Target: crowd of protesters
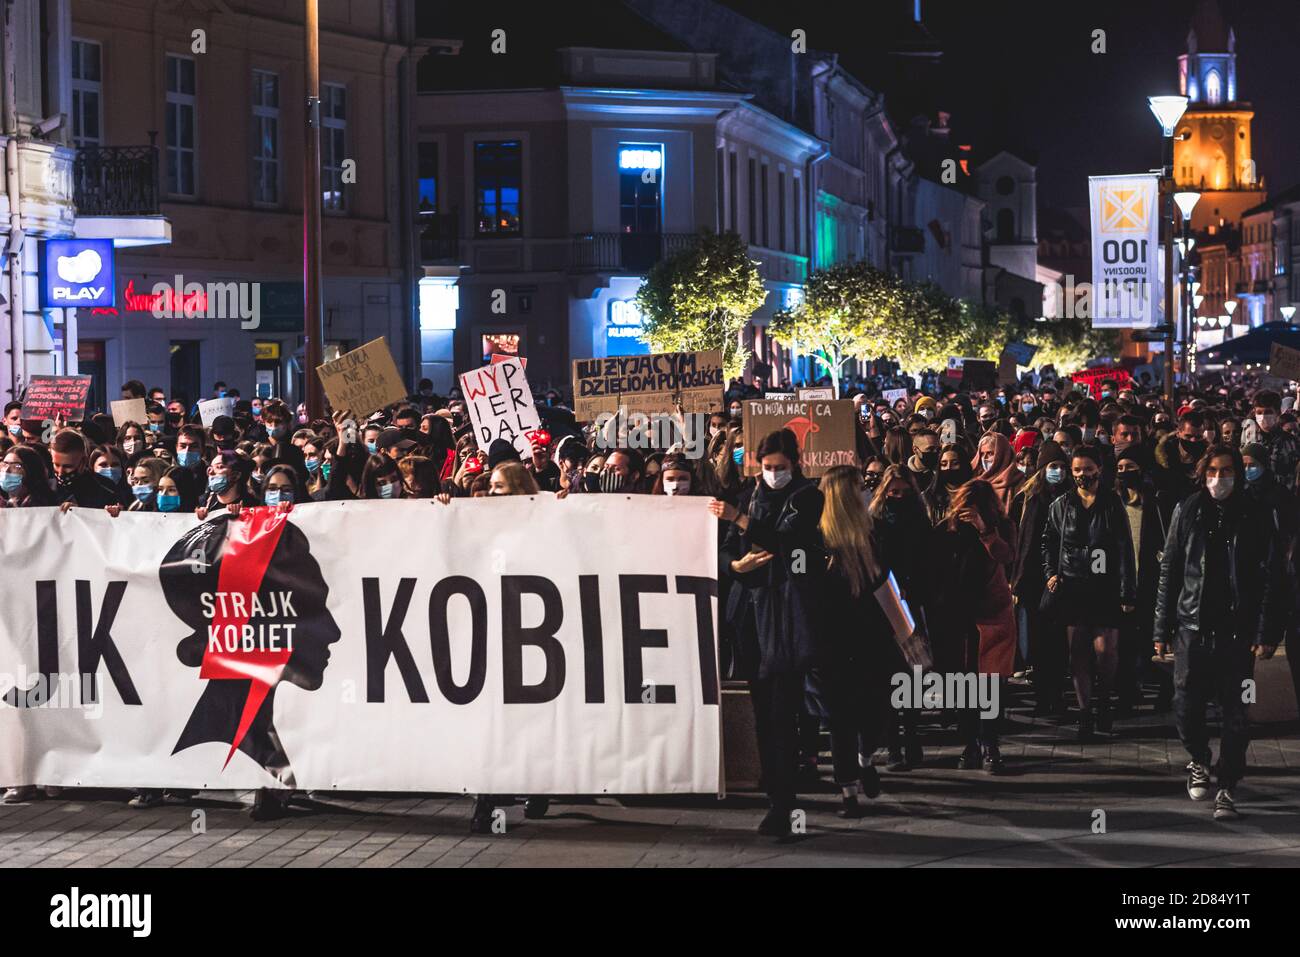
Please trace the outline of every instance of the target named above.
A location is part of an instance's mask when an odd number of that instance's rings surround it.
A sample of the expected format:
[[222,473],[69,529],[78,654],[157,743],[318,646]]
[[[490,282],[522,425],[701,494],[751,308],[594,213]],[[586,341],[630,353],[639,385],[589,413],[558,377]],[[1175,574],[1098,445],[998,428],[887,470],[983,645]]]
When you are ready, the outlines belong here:
[[[318,419],[275,399],[245,398],[219,383],[214,394],[235,399],[232,413],[200,426],[194,405],[132,380],[121,397],[146,399],[144,422],[116,422],[102,413],[71,424],[25,421],[18,401],[5,407],[0,449],[0,507],[47,507],[192,513],[200,518],[262,505],[287,509],[318,501],[619,493],[702,497],[719,521],[719,652],[725,678],[749,682],[769,811],[759,831],[786,836],[798,791],[818,779],[819,732],[830,731],[832,776],[849,817],[882,790],[873,755],[879,749],[890,772],[923,765],[925,738],[954,722],[963,745],[958,767],[993,774],[1005,771],[998,740],[1005,706],[991,716],[971,701],[929,710],[893,706],[892,679],[917,667],[945,674],[986,676],[1005,700],[1018,695],[1042,718],[1085,740],[1108,734],[1140,707],[1170,708],[1188,755],[1187,790],[1192,800],[1214,800],[1215,818],[1237,817],[1234,789],[1244,775],[1249,726],[1241,686],[1296,626],[1294,567],[1300,442],[1293,395],[1240,387],[1188,393],[1177,401],[1117,380],[1102,383],[1097,397],[1063,383],[968,392],[936,387],[890,401],[853,389],[858,466],[837,466],[815,479],[804,474],[794,432],[777,430],[745,449],[744,402],[762,389],[733,380],[698,447],[682,441],[651,451],[624,446],[618,432],[577,421],[558,391],[544,392],[525,455],[505,439],[480,447],[458,391],[438,397],[426,379],[407,400],[357,422],[346,409]],[[513,797],[483,794],[474,805],[471,829],[489,830],[494,809]],[[883,594],[900,595],[916,628],[911,636],[899,634]],[[1222,715],[1219,758],[1213,761],[1206,717],[1212,699]],[[264,791],[253,811],[264,818],[283,813],[283,796]],[[145,808],[165,801],[163,791],[141,790],[131,802]],[[544,816],[549,799],[533,795],[525,804],[528,817]],[[10,787],[5,802],[30,800],[34,787]]]

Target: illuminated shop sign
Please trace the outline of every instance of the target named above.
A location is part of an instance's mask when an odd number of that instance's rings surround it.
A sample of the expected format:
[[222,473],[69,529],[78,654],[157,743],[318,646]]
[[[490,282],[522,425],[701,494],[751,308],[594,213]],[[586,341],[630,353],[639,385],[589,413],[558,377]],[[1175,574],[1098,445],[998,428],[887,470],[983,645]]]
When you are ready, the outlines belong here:
[[662,168],[662,153],[660,149],[646,147],[620,148],[619,155],[619,165],[621,169],[632,170],[642,170],[649,169],[658,170]]
[[45,242],[41,289],[43,308],[112,307],[115,301],[115,288],[113,243],[111,239],[89,240],[49,240]]
[[649,346],[640,339],[643,332],[643,316],[635,301],[636,300],[611,300],[609,307],[609,321],[606,331],[606,354],[611,356],[649,354]]

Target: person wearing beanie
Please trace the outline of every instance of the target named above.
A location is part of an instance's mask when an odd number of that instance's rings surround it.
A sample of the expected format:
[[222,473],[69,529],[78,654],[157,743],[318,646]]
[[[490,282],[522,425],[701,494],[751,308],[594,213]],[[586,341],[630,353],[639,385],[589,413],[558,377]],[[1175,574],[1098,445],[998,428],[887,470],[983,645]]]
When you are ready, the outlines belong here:
[[937,405],[936,400],[932,397],[927,395],[923,395],[917,399],[913,410],[916,414],[924,416],[928,421],[933,421],[937,411]]
[[517,449],[507,440],[498,438],[491,443],[488,449],[487,463],[489,472],[499,464],[508,461],[521,461],[521,457]]
[[1015,553],[1009,581],[1016,602],[1021,660],[1028,666],[1036,703],[1035,712],[1040,715],[1062,715],[1066,712],[1063,694],[1066,676],[1065,636],[1060,624],[1039,610],[1045,585],[1041,554],[1041,542],[1050,504],[1069,487],[1069,463],[1064,452],[1056,442],[1046,439],[1038,450],[1036,466],[1012,499],[1010,515],[1016,529]]

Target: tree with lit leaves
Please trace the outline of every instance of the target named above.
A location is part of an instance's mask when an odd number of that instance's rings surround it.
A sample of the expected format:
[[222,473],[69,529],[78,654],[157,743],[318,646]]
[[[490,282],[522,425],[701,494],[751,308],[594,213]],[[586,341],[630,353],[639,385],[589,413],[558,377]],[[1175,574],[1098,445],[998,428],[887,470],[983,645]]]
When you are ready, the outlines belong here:
[[756,263],[749,258],[747,244],[736,234],[703,232],[691,247],[664,259],[651,268],[635,299],[642,314],[642,339],[656,352],[721,350],[725,375],[729,378],[741,376],[750,352],[740,347],[739,335],[751,315],[761,306],[767,297]]

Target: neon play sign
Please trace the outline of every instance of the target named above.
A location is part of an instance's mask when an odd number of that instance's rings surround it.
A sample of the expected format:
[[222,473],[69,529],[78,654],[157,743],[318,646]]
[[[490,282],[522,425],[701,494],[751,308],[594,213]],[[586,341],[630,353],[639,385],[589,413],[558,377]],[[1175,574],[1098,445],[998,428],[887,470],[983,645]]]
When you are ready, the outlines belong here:
[[44,273],[41,287],[43,308],[110,307],[114,305],[115,280],[113,243],[111,239],[101,240],[46,240],[44,248]]

